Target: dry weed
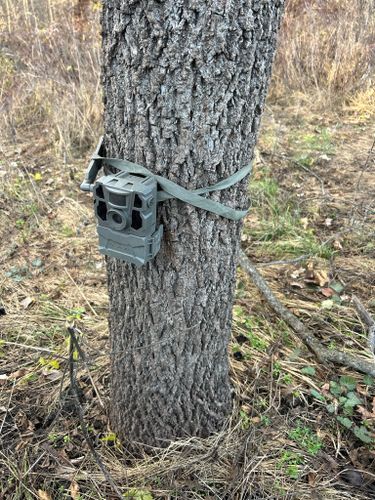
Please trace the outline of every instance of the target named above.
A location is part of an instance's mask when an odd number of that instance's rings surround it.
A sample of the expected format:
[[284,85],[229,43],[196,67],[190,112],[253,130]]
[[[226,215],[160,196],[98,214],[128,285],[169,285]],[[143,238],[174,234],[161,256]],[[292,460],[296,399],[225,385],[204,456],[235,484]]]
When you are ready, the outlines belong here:
[[[309,101],[320,107],[339,104],[360,92],[364,97],[374,84],[375,68],[375,18],[374,14],[375,6],[374,0],[332,0],[328,2],[319,0],[289,0],[284,17],[274,70],[271,97],[288,100],[291,92],[299,92],[310,97]],[[366,101],[369,106],[372,101]]]
[[101,94],[99,81],[100,63],[99,22],[98,17],[99,5],[93,2],[89,4],[70,0],[25,0],[18,2],[7,0],[0,5],[0,28],[3,33],[3,42],[0,48],[0,92],[1,126],[13,140],[19,139],[21,134],[44,139],[45,146],[53,146],[58,154],[69,155],[81,152],[95,141],[100,133],[101,107]]

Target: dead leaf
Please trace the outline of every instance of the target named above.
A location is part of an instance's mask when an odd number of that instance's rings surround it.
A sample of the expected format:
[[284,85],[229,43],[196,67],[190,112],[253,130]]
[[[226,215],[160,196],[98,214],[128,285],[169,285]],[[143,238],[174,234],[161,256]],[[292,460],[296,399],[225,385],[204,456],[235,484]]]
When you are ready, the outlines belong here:
[[305,270],[303,267],[301,267],[297,269],[290,274],[291,278],[296,279],[297,279],[302,275],[304,274]]
[[20,369],[10,374],[9,379],[13,379],[11,380],[17,379],[22,377],[27,373],[27,369],[23,368],[20,368]]
[[77,500],[79,497],[79,486],[77,482],[73,481],[70,486],[70,494],[73,500]]
[[309,221],[307,217],[304,217],[300,219],[300,222],[303,228],[306,230],[309,224]]
[[321,154],[323,155],[320,155],[320,159],[327,162],[331,161],[331,158],[325,154]]
[[321,293],[326,297],[332,297],[335,293],[335,292],[332,288],[326,287],[321,289]]
[[330,387],[330,383],[328,382],[326,383],[321,387],[321,391],[323,395],[327,397],[331,395],[329,391]]
[[45,374],[43,370],[43,374],[48,380],[53,381],[61,379],[63,374],[62,371],[58,370],[47,370]]
[[360,405],[357,407],[357,411],[362,415],[364,419],[375,419],[375,413],[369,411],[364,407]]
[[356,389],[359,394],[366,396],[368,395],[368,386],[366,386],[364,387],[359,384],[357,384]]
[[309,486],[315,486],[316,482],[316,480],[317,474],[313,472],[309,472],[311,473],[308,473],[308,482]]
[[320,271],[318,270],[314,272],[314,278],[319,285],[319,286],[323,286],[329,282],[328,273],[325,271]]
[[329,279],[327,271],[323,270],[317,270],[310,267],[312,266],[308,266],[305,277],[304,281],[307,283],[319,285],[321,287],[323,287],[329,283]]
[[338,250],[342,250],[343,248],[341,242],[338,240],[334,240],[333,244],[332,244],[334,248]]
[[9,378],[9,376],[5,374],[0,374],[0,385],[2,385],[6,383],[6,382]]
[[39,489],[38,492],[38,496],[39,500],[52,500],[52,498],[46,491]]
[[332,224],[333,219],[329,218],[326,218],[325,221],[325,225],[328,227],[330,227]]
[[27,297],[21,301],[20,304],[24,309],[27,309],[34,301],[34,299],[30,297]]

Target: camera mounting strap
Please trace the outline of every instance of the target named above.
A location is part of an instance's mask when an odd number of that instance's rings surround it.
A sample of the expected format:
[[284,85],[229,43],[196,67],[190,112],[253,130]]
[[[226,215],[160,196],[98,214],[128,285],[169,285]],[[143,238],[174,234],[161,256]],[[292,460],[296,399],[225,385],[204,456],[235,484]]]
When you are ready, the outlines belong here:
[[107,158],[103,156],[102,137],[92,158],[87,171],[85,179],[81,186],[82,191],[91,191],[91,187],[94,182],[99,171],[103,164],[113,167],[121,171],[132,174],[136,174],[153,177],[156,181],[162,190],[158,192],[158,203],[173,198],[175,198],[194,206],[216,214],[228,219],[237,221],[246,216],[248,210],[237,210],[216,201],[205,198],[201,195],[211,192],[225,189],[240,181],[251,172],[251,163],[227,178],[211,186],[194,190],[188,190],[177,184],[159,175],[156,175],[145,167],[127,160],[112,158]]

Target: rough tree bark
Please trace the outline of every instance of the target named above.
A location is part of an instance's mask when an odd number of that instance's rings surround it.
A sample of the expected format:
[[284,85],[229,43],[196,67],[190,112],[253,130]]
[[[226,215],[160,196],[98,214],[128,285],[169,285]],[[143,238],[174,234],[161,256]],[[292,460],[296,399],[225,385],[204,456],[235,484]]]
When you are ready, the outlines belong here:
[[[109,155],[135,161],[189,189],[203,187],[225,178],[250,162],[252,158],[269,79],[283,4],[283,0],[106,0],[103,13],[103,73],[105,116],[105,144]],[[160,216],[165,232],[161,250],[154,261],[139,269],[114,259],[108,259],[108,270],[112,372],[111,424],[121,438],[162,447],[172,439],[189,435],[204,436],[220,429],[231,410],[232,398],[228,369],[228,344],[231,326],[231,314],[241,225],[177,201],[169,201],[160,206]],[[247,178],[234,187],[210,196],[235,208],[247,208]]]

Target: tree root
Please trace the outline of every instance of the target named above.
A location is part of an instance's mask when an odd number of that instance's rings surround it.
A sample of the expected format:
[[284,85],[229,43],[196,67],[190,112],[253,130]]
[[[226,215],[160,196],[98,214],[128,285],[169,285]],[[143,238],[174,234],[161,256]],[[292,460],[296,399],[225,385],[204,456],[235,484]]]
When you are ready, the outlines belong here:
[[332,351],[323,346],[315,337],[311,330],[310,330],[277,299],[263,278],[242,250],[240,251],[239,258],[239,264],[243,269],[251,278],[271,308],[294,330],[297,335],[315,355],[321,363],[326,363],[330,362],[352,368],[363,373],[375,376],[375,363],[359,357],[337,350]]

